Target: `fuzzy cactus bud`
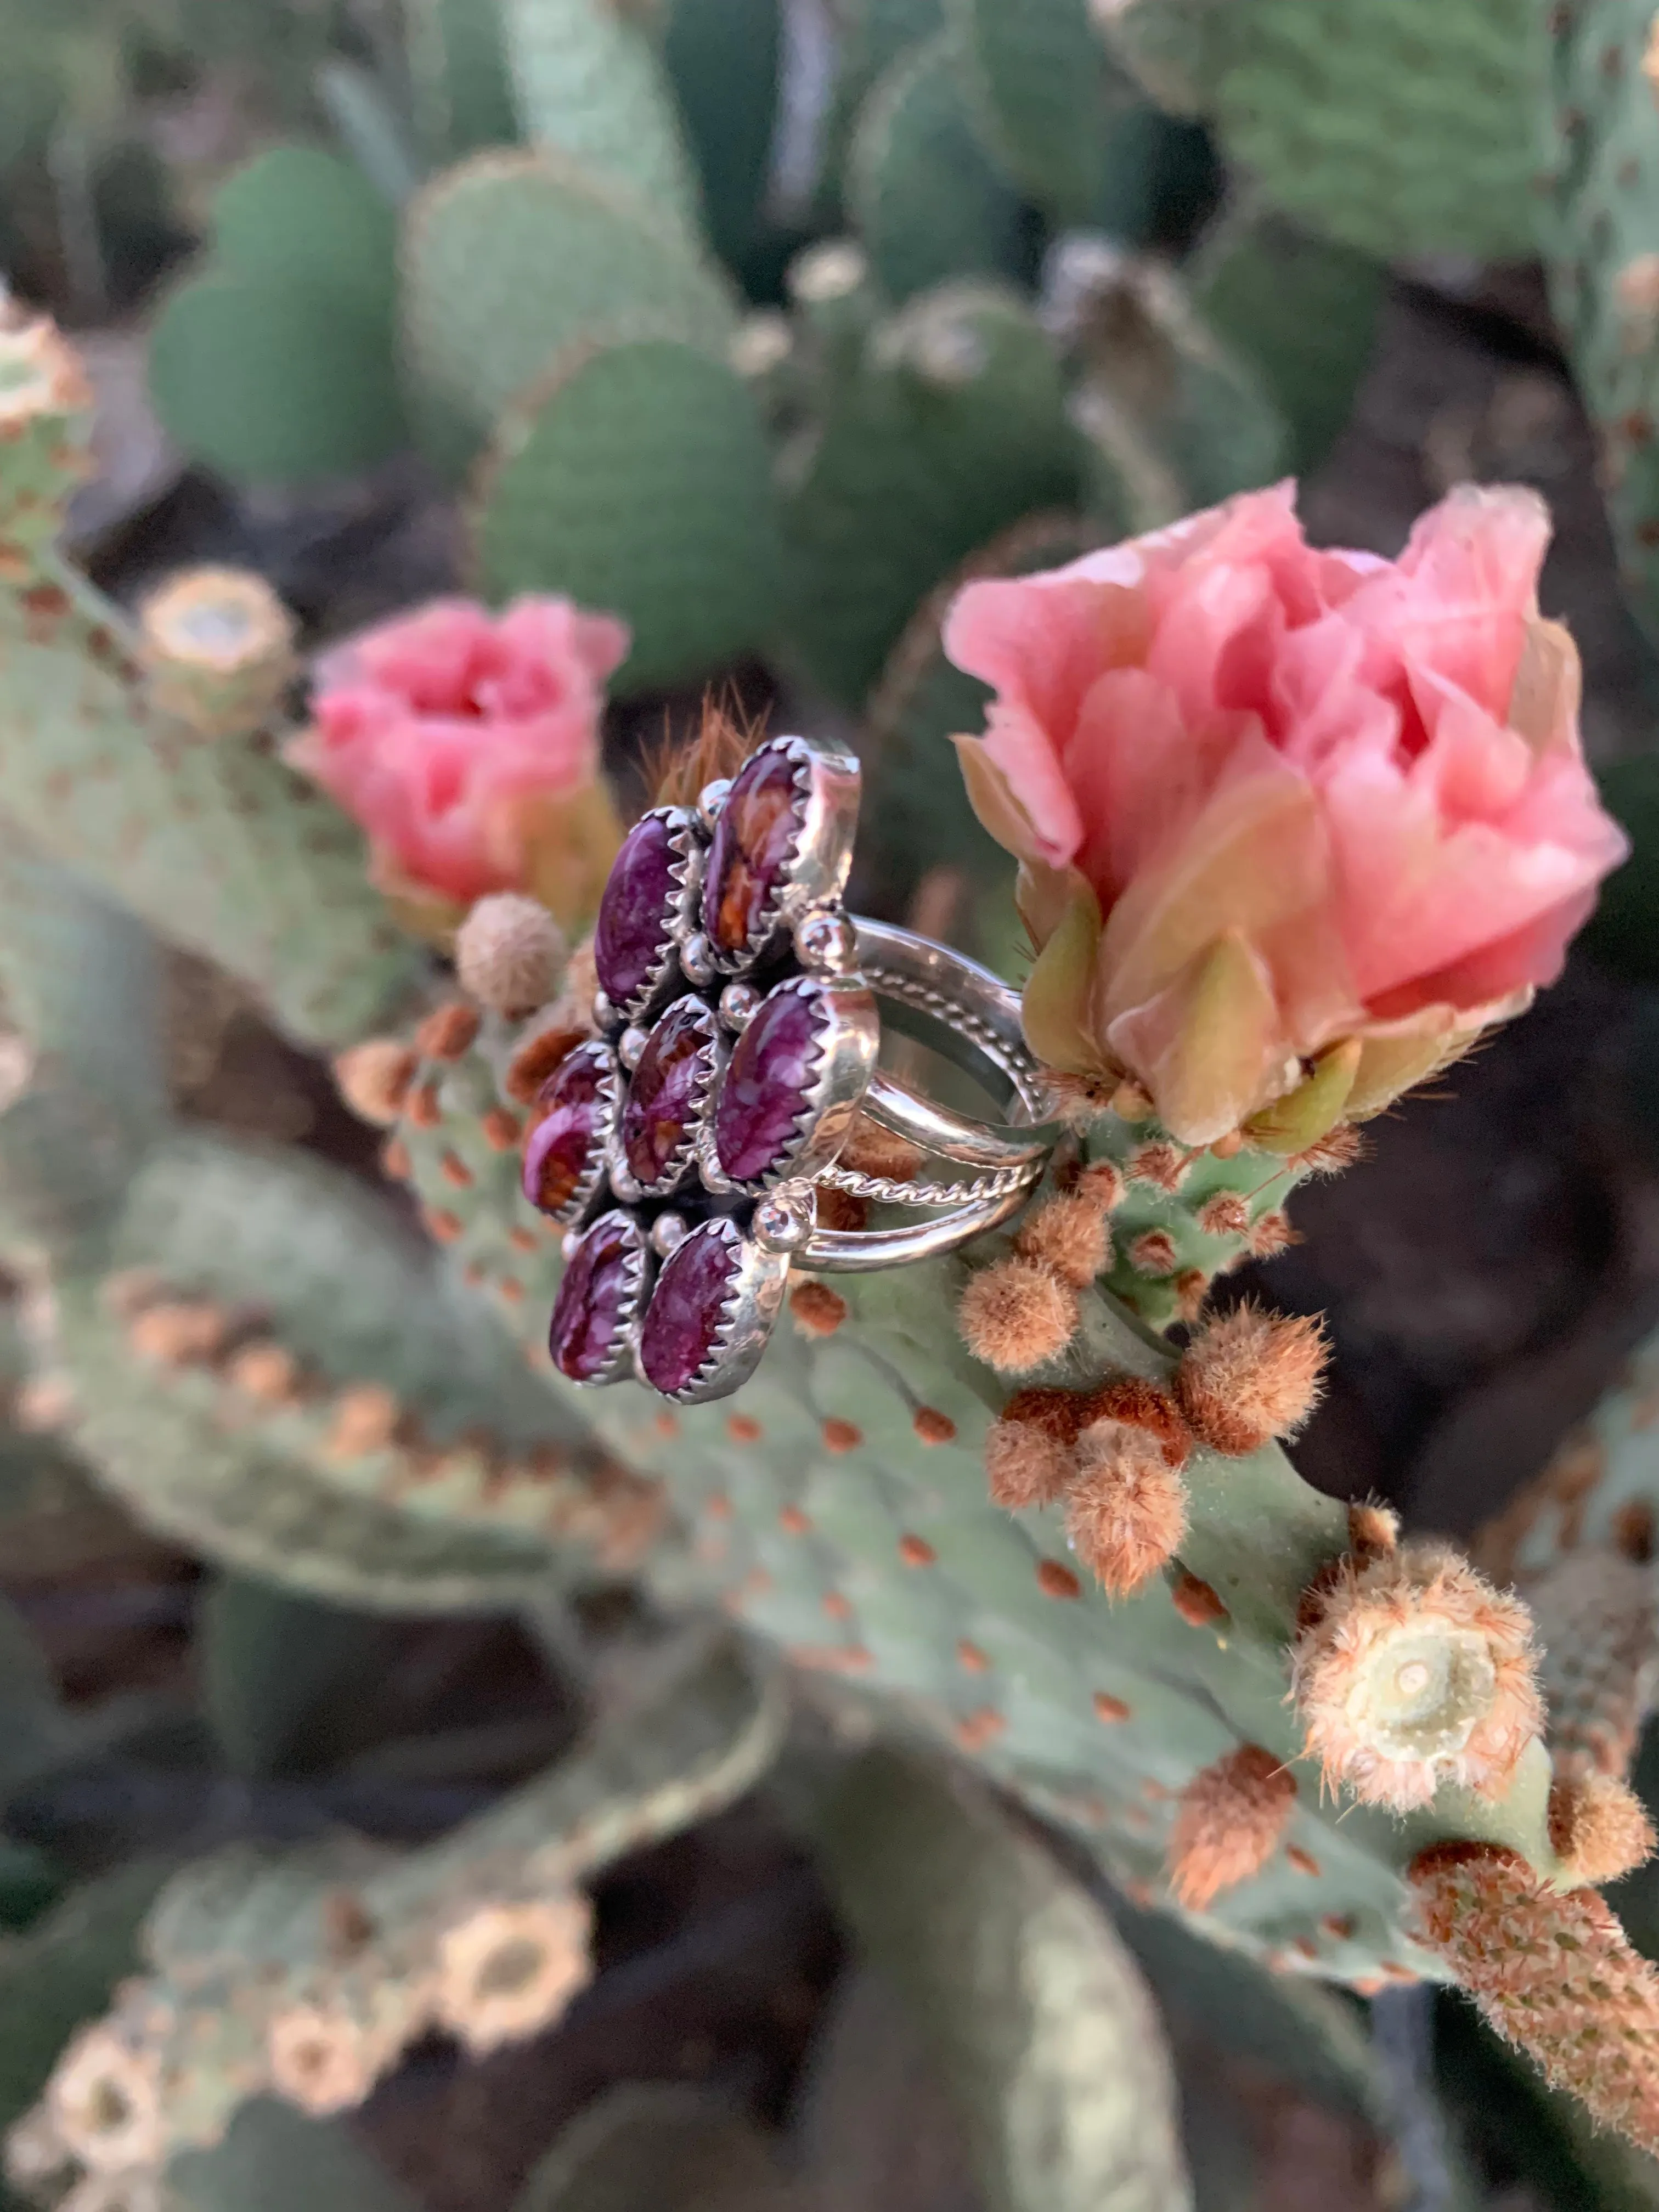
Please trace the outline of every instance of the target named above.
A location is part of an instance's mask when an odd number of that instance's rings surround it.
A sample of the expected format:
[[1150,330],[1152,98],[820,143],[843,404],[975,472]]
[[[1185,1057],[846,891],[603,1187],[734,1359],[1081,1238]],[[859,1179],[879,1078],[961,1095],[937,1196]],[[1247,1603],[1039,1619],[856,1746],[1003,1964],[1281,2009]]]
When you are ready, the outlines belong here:
[[1542,1725],[1542,1705],[1534,1675],[1531,1616],[1519,1601],[1491,1587],[1458,1553],[1443,1545],[1421,1541],[1364,1563],[1350,1559],[1312,1594],[1292,1654],[1292,1692],[1306,1734],[1307,1753],[1321,1760],[1328,1784],[1348,1786],[1359,1799],[1406,1811],[1427,1803],[1443,1778],[1497,1797]]
[[581,1892],[573,1891],[529,1902],[484,1904],[447,1930],[441,1939],[434,2008],[437,2022],[456,2035],[468,2051],[479,2057],[534,2033],[556,2019],[590,1977],[591,1905]]
[[56,2135],[74,2158],[95,2172],[111,2172],[158,2164],[166,2151],[159,2048],[134,2025],[125,2021],[118,2010],[82,2030],[60,2057],[46,2089],[46,2111]]
[[1596,1885],[1620,1878],[1651,1856],[1656,1841],[1654,1828],[1643,1806],[1628,1785],[1617,1776],[1591,1772],[1557,1777],[1552,1786],[1547,1808],[1550,1841],[1572,1882]]
[[1184,1484],[1156,1431],[1109,1415],[1091,1424],[1079,1436],[1076,1448],[1077,1475],[1066,1495],[1066,1531],[1075,1552],[1111,1595],[1126,1595],[1134,1591],[1173,1556],[1186,1529],[1187,1499]]
[[1016,1240],[1017,1251],[1049,1270],[1073,1289],[1084,1290],[1111,1266],[1112,1247],[1107,1212],[1088,1189],[1080,1188],[1053,1196],[1033,1211],[1023,1223]]
[[1182,1791],[1167,1847],[1170,1879],[1176,1897],[1188,1910],[1203,1910],[1218,1895],[1262,1870],[1279,1844],[1297,1803],[1297,1782],[1282,1760],[1258,1745],[1246,1744],[1198,1772]]
[[267,2053],[272,2083],[280,2094],[305,2112],[320,2118],[362,2104],[374,2086],[377,2070],[366,2034],[349,2013],[336,2006],[301,2002],[277,2008],[267,2027]]
[[1554,2086],[1581,2098],[1598,2121],[1624,2132],[1650,2152],[1659,2152],[1659,1973],[1633,1949],[1611,1909],[1594,1890],[1556,1892],[1544,1887],[1516,1853],[1474,1843],[1437,1845],[1414,1861],[1408,1877],[1417,1902],[1419,1940],[1437,1953],[1498,2033],[1526,2051]]
[[249,571],[204,566],[175,574],[147,598],[139,609],[140,657],[152,703],[179,727],[202,739],[216,739],[254,733],[270,720],[296,671],[295,618],[264,578]]
[[8,309],[0,299],[0,576],[16,582],[28,574],[40,552],[57,537],[70,495],[90,468],[89,443],[94,394],[81,360],[48,319],[28,319]]
[[1030,1389],[1014,1393],[988,1433],[985,1453],[991,1499],[1006,1510],[1049,1504],[1062,1495],[1077,1472],[1074,1444],[1087,1416],[1089,1400],[1082,1394],[1054,1389]]
[[957,1319],[964,1342],[973,1356],[1001,1374],[1025,1373],[1055,1357],[1070,1342],[1078,1325],[1077,1292],[1047,1267],[1023,1257],[1013,1256],[994,1261],[970,1276],[960,1297]]
[[569,946],[556,921],[539,902],[521,894],[503,891],[475,903],[457,933],[455,952],[457,974],[463,988],[482,1006],[511,1020],[521,1019],[552,1000],[568,958]]
[[[984,736],[957,738],[969,799],[988,830],[1020,860],[1020,907],[1039,948],[1023,994],[1027,1038],[1049,1066],[1101,1085],[1127,1075],[1148,1092],[1164,1129],[1184,1145],[1208,1146],[1256,1127],[1264,1142],[1301,1153],[1339,1122],[1366,1118],[1453,1060],[1553,976],[1597,885],[1628,848],[1599,802],[1579,748],[1577,655],[1565,629],[1540,617],[1535,588],[1550,528],[1543,502],[1529,489],[1462,487],[1420,520],[1396,562],[1310,547],[1285,487],[1244,493],[1220,507],[1046,573],[968,581],[945,617],[949,659],[994,689]],[[1097,300],[1120,283],[1112,256],[1072,255],[1074,300],[1045,304],[1084,338]],[[1310,672],[1335,657],[1354,673],[1340,702]]]
[[1328,1349],[1317,1317],[1285,1317],[1269,1314],[1247,1303],[1212,1319],[1185,1350],[1175,1385],[1182,1411],[1195,1433],[1213,1449],[1227,1456],[1246,1456],[1274,1438],[1291,1436],[1304,1424],[1316,1401]]

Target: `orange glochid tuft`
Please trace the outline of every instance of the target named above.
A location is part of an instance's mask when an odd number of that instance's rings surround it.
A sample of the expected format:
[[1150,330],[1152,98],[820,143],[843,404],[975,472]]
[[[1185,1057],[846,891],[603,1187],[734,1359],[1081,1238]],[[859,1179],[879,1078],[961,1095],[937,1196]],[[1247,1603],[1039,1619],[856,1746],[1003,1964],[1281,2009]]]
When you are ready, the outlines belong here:
[[1548,1829],[1551,1844],[1573,1881],[1597,1886],[1630,1873],[1651,1856],[1656,1844],[1654,1827],[1639,1800],[1622,1778],[1606,1773],[1578,1772],[1559,1777],[1553,1783],[1548,1802]]
[[1304,1424],[1317,1401],[1328,1348],[1318,1317],[1276,1316],[1247,1303],[1214,1317],[1194,1339],[1184,1352],[1176,1378],[1176,1392],[1192,1429],[1213,1449],[1226,1456],[1246,1456],[1274,1438],[1291,1435]]
[[1190,1910],[1203,1910],[1218,1895],[1261,1872],[1279,1844],[1297,1800],[1296,1779],[1277,1757],[1260,1746],[1247,1743],[1198,1772],[1182,1792],[1168,1846],[1169,1878],[1177,1899]]
[[1073,1289],[1085,1289],[1112,1265],[1112,1243],[1105,1211],[1085,1192],[1079,1189],[1052,1196],[1025,1218],[1016,1240],[1016,1248],[1022,1256],[1049,1269]]
[[1066,1496],[1066,1530],[1074,1551],[1111,1596],[1126,1595],[1139,1588],[1174,1554],[1186,1527],[1187,1499],[1177,1462],[1173,1466],[1154,1431],[1108,1416],[1085,1428],[1076,1448],[1079,1473]]
[[1188,1625],[1197,1628],[1212,1627],[1229,1621],[1227,1608],[1211,1585],[1183,1569],[1177,1574],[1170,1585],[1170,1596],[1176,1611]]
[[418,1059],[411,1047],[392,1037],[369,1039],[337,1054],[331,1064],[336,1085],[343,1102],[357,1118],[375,1126],[388,1127],[400,1117]]
[[1025,1372],[1057,1356],[1071,1340],[1078,1324],[1077,1293],[1047,1268],[1020,1256],[998,1260],[970,1276],[961,1294],[957,1311],[958,1326],[964,1342],[973,1356],[1002,1374]]
[[799,1283],[790,1291],[789,1304],[795,1327],[805,1337],[821,1338],[833,1334],[847,1318],[849,1310],[846,1300],[829,1285],[809,1279]]

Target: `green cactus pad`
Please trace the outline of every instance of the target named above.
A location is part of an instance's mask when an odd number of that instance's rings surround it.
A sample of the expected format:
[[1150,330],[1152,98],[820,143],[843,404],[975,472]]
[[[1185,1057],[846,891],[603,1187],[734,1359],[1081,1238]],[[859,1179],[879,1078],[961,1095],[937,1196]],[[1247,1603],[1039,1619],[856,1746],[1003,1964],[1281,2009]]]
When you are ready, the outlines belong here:
[[949,30],[902,54],[872,88],[860,111],[848,158],[845,201],[878,280],[893,298],[902,301],[930,286],[959,276],[1018,273],[1021,254],[1020,210],[1017,191],[982,148],[975,131],[960,74],[958,40]]
[[663,58],[684,130],[696,157],[709,240],[727,264],[738,264],[757,241],[778,116],[782,33],[781,0],[671,0],[662,26]]
[[697,181],[673,100],[659,61],[642,30],[606,0],[500,0],[504,40],[522,133],[530,143],[562,154],[597,179],[624,188],[670,219],[692,230],[700,215]]
[[842,702],[860,702],[921,601],[977,547],[1031,512],[1076,503],[1082,447],[1066,419],[1058,360],[1033,314],[1016,296],[992,285],[963,283],[923,294],[875,335],[854,379],[834,396],[823,426],[799,459],[785,517],[799,566],[792,637],[814,678]]
[[1210,112],[1242,33],[1241,11],[1229,0],[1114,0],[1095,11],[1098,27],[1115,58],[1141,84],[1158,106],[1176,116],[1196,117]]
[[1012,9],[996,0],[951,0],[951,16],[961,40],[961,64],[976,119],[988,144],[1024,195],[1062,224],[1093,220],[1099,198],[1113,96],[1123,88],[1089,19],[1088,0],[1025,0]]
[[[1200,1923],[1261,1957],[1327,1978],[1367,1981],[1396,1969],[1437,1977],[1443,1969],[1408,1936],[1405,1869],[1431,1840],[1464,1836],[1508,1843],[1547,1873],[1555,1866],[1545,1827],[1548,1756],[1534,1744],[1496,1803],[1446,1784],[1429,1807],[1404,1819],[1324,1790],[1286,1696],[1285,1654],[1307,1585],[1347,1544],[1346,1510],[1301,1482],[1277,1446],[1231,1460],[1198,1451],[1186,1468],[1190,1517],[1179,1569],[1206,1584],[1218,1603],[1203,1626],[1173,1601],[1181,1587],[1174,1568],[1115,1604],[1072,1559],[1057,1507],[1006,1512],[988,1503],[983,1453],[989,1423],[1011,1391],[966,1353],[954,1320],[967,1269],[1004,1248],[834,1283],[845,1312],[826,1329],[784,1314],[756,1376],[728,1401],[670,1409],[629,1384],[579,1395],[597,1433],[623,1464],[660,1479],[692,1541],[653,1553],[644,1571],[665,1604],[714,1591],[747,1629],[979,1760],[994,1778],[1082,1838],[1132,1894],[1167,1899],[1164,1856],[1178,1794],[1200,1770],[1243,1741],[1260,1745],[1297,1777],[1298,1798],[1280,1851],[1261,1874],[1217,1898]],[[463,1134],[487,1093],[488,1062],[481,1048],[440,1076],[438,1126],[402,1126],[416,1188],[452,1209],[446,1233],[454,1261],[517,1330],[552,1388],[541,1336],[561,1262],[518,1190],[514,1162]],[[1086,1294],[1074,1343],[1025,1381],[1079,1388],[1103,1373],[1158,1378],[1176,1356],[1112,1297]],[[1140,1209],[1170,1204],[1142,1162],[1121,1212],[1131,1247]],[[454,1152],[474,1173],[453,1202],[440,1199],[442,1158]],[[1217,1168],[1261,1185],[1264,1163],[1242,1152]],[[1133,1265],[1133,1286],[1172,1302],[1176,1285]],[[1107,1137],[1109,1150],[1156,1138],[1147,1123]],[[1208,1269],[1248,1247],[1247,1232],[1208,1253]],[[1251,1185],[1245,1217],[1271,1194]],[[1198,1169],[1176,1200],[1197,1198]]]
[[1434,252],[1518,258],[1535,250],[1536,105],[1542,61],[1536,43],[1540,15],[1529,0],[1370,0],[1359,9],[1343,0],[1255,0],[1239,29],[1239,47],[1218,88],[1215,111],[1224,149],[1285,211],[1337,240],[1386,258]]
[[1304,476],[1321,466],[1349,418],[1360,381],[1370,363],[1388,282],[1385,267],[1370,255],[1308,233],[1271,214],[1242,212],[1218,226],[1188,276],[1195,307],[1224,343],[1257,372],[1291,430],[1287,465]]
[[417,989],[422,962],[369,883],[360,833],[331,803],[254,744],[191,742],[150,713],[137,678],[133,643],[118,613],[62,569],[19,600],[0,602],[0,673],[8,708],[0,737],[0,805],[43,854],[82,874],[142,916],[163,937],[199,951],[258,989],[282,1028],[308,1042],[343,1045],[370,1031]]
[[524,591],[556,591],[623,617],[633,632],[633,649],[612,687],[623,694],[704,677],[768,640],[781,602],[782,556],[766,436],[751,393],[732,368],[684,343],[646,340],[608,345],[580,342],[556,359],[546,377],[505,414],[478,477],[473,520],[475,569],[482,590],[495,600]]
[[1653,435],[1659,409],[1659,271],[1651,215],[1659,178],[1653,140],[1654,95],[1643,66],[1651,15],[1632,0],[1604,0],[1604,5],[1564,5],[1550,15],[1551,65],[1543,100],[1550,190],[1541,214],[1553,307],[1571,352],[1575,377],[1599,434],[1601,483],[1619,553],[1620,580],[1632,608],[1650,638],[1659,635],[1659,450]]
[[404,11],[415,120],[421,141],[434,164],[460,158],[487,147],[511,145],[517,141],[519,131],[497,0],[405,0]]
[[403,252],[405,342],[413,412],[424,442],[442,466],[457,471],[476,453],[507,405],[538,378],[563,346],[594,334],[675,337],[721,356],[734,326],[733,304],[722,277],[674,228],[550,153],[481,155],[449,173],[416,199],[407,217]]
[[394,450],[404,435],[392,352],[395,219],[389,205],[354,167],[318,150],[279,146],[232,177],[215,202],[212,254],[205,272],[179,285],[163,305],[151,336],[150,392],[162,422],[184,450],[241,482],[287,481],[365,468]]

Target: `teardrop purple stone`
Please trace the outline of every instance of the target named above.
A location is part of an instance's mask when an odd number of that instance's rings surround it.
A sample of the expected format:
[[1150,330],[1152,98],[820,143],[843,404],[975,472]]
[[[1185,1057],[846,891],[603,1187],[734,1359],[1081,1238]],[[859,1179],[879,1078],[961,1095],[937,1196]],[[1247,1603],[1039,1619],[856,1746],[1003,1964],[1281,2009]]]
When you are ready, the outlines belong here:
[[594,935],[595,968],[599,986],[618,1010],[629,1005],[646,985],[667,951],[670,923],[678,894],[673,874],[675,860],[668,825],[660,817],[647,816],[630,829],[616,857],[601,899]]
[[542,1089],[538,1103],[545,1110],[526,1140],[521,1180],[526,1197],[544,1212],[556,1216],[567,1207],[589,1170],[597,1146],[603,1141],[605,1081],[613,1062],[609,1048],[596,1040],[571,1050]]
[[714,1014],[699,999],[688,995],[672,1005],[653,1027],[633,1074],[621,1121],[621,1145],[629,1171],[645,1190],[663,1186],[686,1154],[706,1083],[713,1069],[717,1029]]
[[724,1076],[715,1116],[714,1144],[720,1168],[736,1182],[758,1181],[778,1167],[793,1147],[798,1121],[805,1106],[805,1094],[820,1057],[826,1014],[820,994],[811,987],[790,981],[772,990],[744,1029]]
[[664,1265],[641,1330],[640,1364],[653,1389],[672,1396],[691,1382],[714,1346],[742,1253],[738,1232],[728,1220],[717,1218],[689,1234]]
[[794,857],[800,834],[800,802],[795,789],[796,766],[788,753],[762,749],[738,772],[716,822],[703,895],[702,918],[704,933],[718,951],[733,958],[750,948],[773,896]]
[[550,1350],[555,1366],[572,1382],[590,1382],[608,1369],[617,1354],[627,1317],[634,1261],[644,1254],[644,1237],[638,1225],[626,1214],[615,1211],[603,1215],[584,1236],[566,1267],[553,1311],[550,1329]]

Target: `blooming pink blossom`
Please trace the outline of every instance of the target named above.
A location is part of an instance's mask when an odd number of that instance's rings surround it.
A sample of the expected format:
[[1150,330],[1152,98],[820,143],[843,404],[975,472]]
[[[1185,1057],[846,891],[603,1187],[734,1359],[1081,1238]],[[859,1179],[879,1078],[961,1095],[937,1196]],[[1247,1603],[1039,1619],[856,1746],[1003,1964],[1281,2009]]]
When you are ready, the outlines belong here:
[[497,890],[532,890],[565,916],[588,915],[616,845],[602,825],[614,820],[599,775],[599,732],[605,681],[629,652],[629,629],[611,616],[583,611],[564,598],[522,597],[499,616],[465,599],[441,599],[360,634],[317,665],[311,726],[287,749],[288,761],[315,779],[367,831],[382,886],[415,897],[436,896],[461,906]]
[[1565,946],[1626,844],[1600,805],[1579,748],[1579,659],[1567,631],[1539,616],[1535,586],[1550,529],[1543,501],[1527,489],[1461,488],[1420,519],[1399,560],[1309,547],[1284,484],[1042,574],[969,583],[951,608],[944,638],[951,659],[994,688],[983,738],[957,740],[971,795],[988,828],[1021,860],[1020,905],[1042,949],[1025,994],[1027,1032],[1050,1064],[1089,1076],[1133,1075],[1184,1141],[1212,1142],[1250,1117],[1291,1150],[1311,1124],[1376,1111],[1559,974]]

